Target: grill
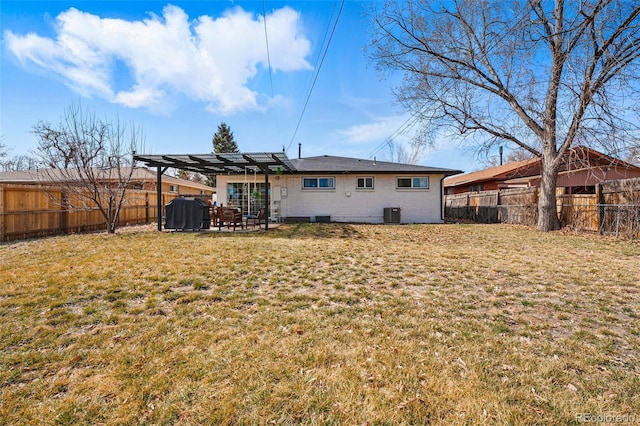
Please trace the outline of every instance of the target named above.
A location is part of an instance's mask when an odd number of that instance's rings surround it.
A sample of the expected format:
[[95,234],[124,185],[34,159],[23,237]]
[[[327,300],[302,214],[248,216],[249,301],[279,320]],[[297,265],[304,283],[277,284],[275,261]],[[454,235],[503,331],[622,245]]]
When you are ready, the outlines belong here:
[[165,205],[165,229],[193,230],[210,229],[210,216],[208,204],[196,198],[175,198]]

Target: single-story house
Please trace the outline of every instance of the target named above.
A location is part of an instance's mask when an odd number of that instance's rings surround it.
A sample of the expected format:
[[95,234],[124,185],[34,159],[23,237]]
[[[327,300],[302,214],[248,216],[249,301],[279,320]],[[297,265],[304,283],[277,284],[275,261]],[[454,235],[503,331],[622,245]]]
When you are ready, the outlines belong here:
[[[55,182],[63,178],[56,179],[56,175],[55,170],[26,170],[24,171],[14,171],[0,172],[0,184],[20,184],[24,185],[45,184],[55,186]],[[196,182],[170,176],[166,176],[162,182],[162,192],[185,196],[195,196],[211,198],[215,192],[215,188]],[[144,167],[136,167],[133,172],[132,176],[127,189],[134,189],[152,191],[157,191],[156,183],[157,181],[155,172]],[[122,170],[123,175],[128,174],[129,168]]]
[[245,153],[186,155],[137,155],[136,158],[151,167],[157,167],[161,177],[161,169],[168,167],[180,168],[206,174],[215,172],[217,183],[217,205],[239,207],[245,215],[254,213],[268,202],[270,221],[319,221],[373,223],[443,223],[443,179],[462,171],[449,169],[325,155],[291,160],[282,152],[270,153]]
[[[570,149],[558,175],[557,187],[562,189],[565,194],[584,194],[595,193],[595,186],[605,181],[616,180],[640,177],[640,167],[612,157],[587,147],[580,146]],[[444,182],[446,195],[454,194],[516,188],[539,187],[541,178],[541,158],[536,157],[529,159],[510,163],[474,172],[462,174],[446,178]]]
[[[445,177],[460,172],[456,170],[324,155],[290,160],[294,168],[293,173],[277,175],[272,182],[271,203],[271,218],[286,220],[328,220],[336,222],[381,223],[388,222],[411,223],[443,223],[442,181]],[[244,212],[251,203],[251,193],[256,195],[250,173],[245,184],[244,175],[221,175],[217,176],[218,203],[240,207]],[[249,204],[243,199],[246,195],[245,191],[249,193]]]

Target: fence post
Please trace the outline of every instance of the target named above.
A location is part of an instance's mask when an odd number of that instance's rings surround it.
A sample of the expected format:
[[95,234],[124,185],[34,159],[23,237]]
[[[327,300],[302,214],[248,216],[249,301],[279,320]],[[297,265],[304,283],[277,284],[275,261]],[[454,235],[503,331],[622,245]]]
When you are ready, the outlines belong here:
[[605,201],[603,191],[603,187],[601,183],[597,183],[596,186],[596,199],[598,211],[598,222],[599,232],[601,235],[604,233],[605,217]]
[[145,193],[145,224],[148,224],[149,222],[149,193],[147,190]]
[[59,225],[60,229],[63,234],[68,234],[68,213],[69,203],[68,196],[64,190],[60,190],[60,221]]

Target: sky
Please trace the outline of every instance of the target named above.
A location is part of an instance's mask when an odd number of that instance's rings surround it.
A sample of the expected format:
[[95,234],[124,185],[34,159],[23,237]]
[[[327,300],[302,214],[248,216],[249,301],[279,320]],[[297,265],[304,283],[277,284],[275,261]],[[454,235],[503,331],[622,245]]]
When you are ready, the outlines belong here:
[[[0,5],[1,26],[0,63],[0,135],[11,156],[28,154],[38,146],[32,128],[39,121],[58,123],[68,107],[74,104],[108,121],[116,120],[142,130],[144,154],[200,154],[212,151],[212,138],[222,121],[229,126],[242,152],[286,151],[289,158],[297,158],[300,143],[302,157],[328,155],[389,160],[388,140],[403,144],[411,140],[411,130],[398,134],[410,117],[394,101],[392,89],[400,84],[402,75],[380,75],[364,51],[372,31],[367,12],[374,3],[370,1],[223,1],[185,0],[169,2],[125,0],[99,1],[81,0],[69,1],[1,0]],[[419,164],[468,171],[478,170],[484,166],[470,149],[442,140],[427,148]]]

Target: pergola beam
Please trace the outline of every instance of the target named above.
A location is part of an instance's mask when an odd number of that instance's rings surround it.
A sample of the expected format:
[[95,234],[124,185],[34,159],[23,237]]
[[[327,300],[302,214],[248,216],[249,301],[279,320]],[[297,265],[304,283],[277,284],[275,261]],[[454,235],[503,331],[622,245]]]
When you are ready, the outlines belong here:
[[142,162],[151,167],[170,167],[180,169],[193,171],[205,174],[218,173],[243,173],[246,167],[257,168],[263,172],[267,169],[271,170],[276,167],[281,167],[283,171],[294,171],[295,169],[284,152],[279,152],[271,153],[265,152],[263,153],[233,153],[170,155],[171,154],[159,155],[135,155],[134,159]]

